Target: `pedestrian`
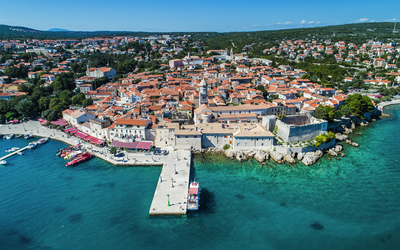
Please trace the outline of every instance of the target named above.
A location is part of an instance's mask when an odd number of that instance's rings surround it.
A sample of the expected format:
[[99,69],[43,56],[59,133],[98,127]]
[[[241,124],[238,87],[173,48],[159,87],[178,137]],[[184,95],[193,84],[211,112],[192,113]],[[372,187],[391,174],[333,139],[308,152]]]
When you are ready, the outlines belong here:
[[160,182],[162,182],[162,176],[160,176]]

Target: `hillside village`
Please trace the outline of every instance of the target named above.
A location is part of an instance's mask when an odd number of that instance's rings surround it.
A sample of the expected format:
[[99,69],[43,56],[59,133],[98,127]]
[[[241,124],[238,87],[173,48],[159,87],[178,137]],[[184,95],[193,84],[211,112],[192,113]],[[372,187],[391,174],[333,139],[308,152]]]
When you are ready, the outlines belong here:
[[[165,35],[148,37],[99,37],[76,40],[72,39],[54,40],[0,40],[1,55],[0,76],[0,99],[9,101],[13,98],[23,98],[32,94],[32,88],[46,88],[50,96],[43,95],[29,101],[39,103],[36,113],[40,112],[44,122],[61,118],[86,135],[105,141],[133,142],[138,141],[152,142],[157,147],[189,148],[198,149],[211,147],[238,150],[257,148],[269,151],[275,145],[285,143],[305,143],[328,131],[328,122],[313,115],[318,108],[329,106],[338,112],[345,105],[348,97],[356,93],[367,96],[376,103],[388,96],[381,91],[398,85],[400,77],[397,66],[400,49],[396,44],[370,40],[358,45],[344,41],[320,40],[282,40],[279,46],[272,46],[261,51],[267,56],[273,55],[277,60],[248,57],[246,52],[234,53],[233,48],[222,50],[205,50],[202,41],[192,41],[189,35],[179,36]],[[317,76],[289,64],[279,64],[280,59],[300,65],[304,62],[318,63],[330,57],[342,68],[353,68],[335,84],[328,84]],[[120,61],[115,69],[108,60],[100,67],[92,66],[91,55],[129,56],[133,61],[127,72],[123,69]],[[12,111],[2,114],[4,120],[19,119],[18,112]],[[73,85],[66,87],[61,77],[73,75]],[[357,88],[360,79],[368,89]],[[50,102],[50,98],[56,98],[64,104]],[[49,108],[60,112],[50,116]],[[293,127],[300,127],[302,132],[293,132]],[[392,88],[391,95],[397,94],[396,88]],[[80,100],[74,102],[75,95],[80,95]],[[155,62],[151,69],[144,67]],[[341,113],[334,118],[339,118],[345,114]]]

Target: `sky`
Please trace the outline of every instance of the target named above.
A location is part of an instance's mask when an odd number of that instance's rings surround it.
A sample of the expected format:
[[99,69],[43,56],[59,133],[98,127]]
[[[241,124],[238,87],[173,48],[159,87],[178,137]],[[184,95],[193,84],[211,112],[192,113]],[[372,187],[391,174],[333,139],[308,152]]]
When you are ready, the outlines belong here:
[[225,32],[236,31],[253,31],[311,27],[366,22],[393,22],[400,21],[400,1],[387,0],[383,2],[368,0],[339,0],[335,1],[313,0],[298,1],[290,0],[283,1],[253,0],[244,1],[240,0],[204,0],[200,1],[176,0],[171,1],[161,0],[117,0],[111,1],[107,0],[20,0],[16,1],[0,0],[0,24],[26,27],[41,30],[48,30],[54,28],[60,28],[75,31],[136,31],[159,32],[184,32],[207,31]]

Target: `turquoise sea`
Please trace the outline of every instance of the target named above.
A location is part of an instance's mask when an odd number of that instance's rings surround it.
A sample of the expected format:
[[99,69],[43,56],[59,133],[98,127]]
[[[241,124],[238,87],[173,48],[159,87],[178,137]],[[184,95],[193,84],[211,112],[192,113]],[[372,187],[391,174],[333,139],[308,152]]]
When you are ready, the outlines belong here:
[[[200,210],[189,213],[187,217],[149,217],[148,213],[161,168],[157,167],[116,167],[97,158],[71,168],[65,168],[65,160],[55,157],[55,151],[67,145],[57,141],[51,141],[31,151],[27,150],[23,156],[14,156],[7,160],[8,165],[0,168],[0,249],[308,249],[400,249],[400,150],[398,129],[400,122],[400,105],[386,108],[394,116],[372,123],[369,127],[356,129],[363,134],[351,138],[360,144],[359,149],[345,145],[345,158],[329,160],[327,156],[313,166],[267,163],[262,165],[253,160],[243,163],[220,156],[195,156],[193,169],[202,188]],[[22,147],[28,144],[24,139],[0,140],[0,155],[5,155],[4,150],[12,146]]]

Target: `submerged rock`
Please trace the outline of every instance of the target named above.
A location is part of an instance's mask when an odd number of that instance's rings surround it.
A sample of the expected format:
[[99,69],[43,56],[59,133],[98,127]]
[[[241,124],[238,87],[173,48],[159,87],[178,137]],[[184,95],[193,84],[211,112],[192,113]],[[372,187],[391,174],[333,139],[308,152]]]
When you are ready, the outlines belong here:
[[314,223],[310,225],[311,227],[312,228],[317,230],[321,230],[324,229],[324,226],[319,223]]

